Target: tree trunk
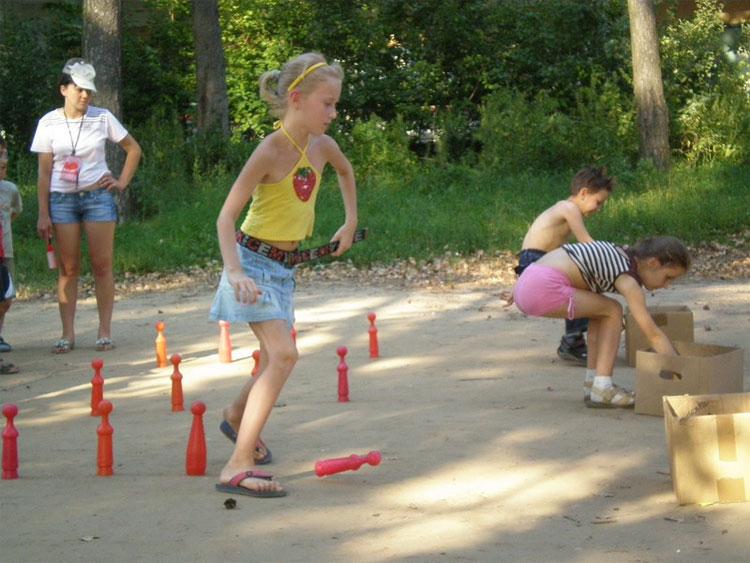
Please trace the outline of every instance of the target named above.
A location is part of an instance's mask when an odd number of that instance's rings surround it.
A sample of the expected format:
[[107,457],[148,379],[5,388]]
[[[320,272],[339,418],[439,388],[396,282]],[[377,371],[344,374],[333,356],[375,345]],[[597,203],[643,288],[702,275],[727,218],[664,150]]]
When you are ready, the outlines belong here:
[[640,157],[646,159],[651,159],[659,169],[668,169],[670,157],[668,111],[664,96],[659,51],[659,43],[656,27],[654,0],[628,0],[633,68],[634,91],[640,136]]
[[228,98],[226,82],[226,64],[222,43],[217,0],[192,0],[194,41],[195,45],[197,92],[198,97],[196,122],[199,134],[218,133],[225,138],[229,136],[229,121]]
[[[121,38],[122,30],[122,0],[83,0],[84,42],[84,58],[93,64],[96,71],[96,83],[97,91],[94,98],[94,105],[108,109],[122,122]],[[117,145],[107,143],[107,158],[108,164],[114,175],[118,177],[124,162],[124,153]],[[118,209],[121,221],[129,219],[133,214],[131,193],[129,188],[118,196]]]

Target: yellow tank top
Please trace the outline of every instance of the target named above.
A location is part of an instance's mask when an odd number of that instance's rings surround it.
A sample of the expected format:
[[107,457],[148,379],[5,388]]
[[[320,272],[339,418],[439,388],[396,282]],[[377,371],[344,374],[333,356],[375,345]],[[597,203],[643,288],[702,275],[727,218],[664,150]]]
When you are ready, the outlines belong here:
[[307,144],[302,150],[281,124],[281,131],[302,155],[289,174],[279,182],[271,184],[258,184],[254,193],[251,205],[241,228],[242,232],[253,237],[269,241],[300,241],[312,235],[315,216],[315,206],[321,174],[312,165],[306,155]]

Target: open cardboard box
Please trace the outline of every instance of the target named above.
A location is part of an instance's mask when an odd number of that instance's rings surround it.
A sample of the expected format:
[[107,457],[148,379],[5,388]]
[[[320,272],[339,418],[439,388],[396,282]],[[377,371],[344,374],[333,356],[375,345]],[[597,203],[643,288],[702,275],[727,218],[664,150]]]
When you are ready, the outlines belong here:
[[638,351],[635,375],[635,413],[662,416],[663,412],[662,396],[669,395],[689,394],[693,395],[742,392],[744,376],[744,351],[739,348],[716,345],[687,342],[672,342],[680,356],[668,356],[645,350]]
[[679,504],[744,502],[750,498],[750,393],[732,393],[734,394],[667,396],[663,397],[665,426],[673,486]]
[[[693,312],[686,306],[653,306],[648,308],[655,323],[667,336],[671,341],[694,342],[694,335]],[[629,311],[625,313],[625,346],[628,366],[632,367],[636,365],[636,354],[638,350],[649,349],[651,345]]]

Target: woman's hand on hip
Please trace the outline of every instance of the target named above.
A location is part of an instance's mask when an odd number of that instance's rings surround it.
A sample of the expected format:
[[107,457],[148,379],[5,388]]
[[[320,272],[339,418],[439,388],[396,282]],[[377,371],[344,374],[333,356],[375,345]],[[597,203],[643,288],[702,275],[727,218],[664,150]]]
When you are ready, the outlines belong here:
[[227,271],[228,280],[234,290],[236,300],[242,304],[254,304],[262,293],[253,280],[246,275],[242,271],[238,272]]
[[121,184],[119,180],[114,178],[111,174],[106,174],[102,176],[98,182],[99,186],[106,189],[111,192],[115,190],[122,192],[126,189],[125,185]]

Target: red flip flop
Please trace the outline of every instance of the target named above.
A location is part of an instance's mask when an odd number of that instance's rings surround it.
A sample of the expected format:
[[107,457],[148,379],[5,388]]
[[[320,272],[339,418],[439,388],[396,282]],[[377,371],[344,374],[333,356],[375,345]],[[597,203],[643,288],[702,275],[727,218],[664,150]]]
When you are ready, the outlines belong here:
[[249,470],[236,474],[227,484],[219,483],[215,485],[217,491],[226,493],[237,494],[259,498],[275,498],[287,496],[286,490],[278,490],[258,491],[240,486],[240,484],[244,479],[251,478],[260,479],[269,481],[273,481],[273,475],[260,471]]

